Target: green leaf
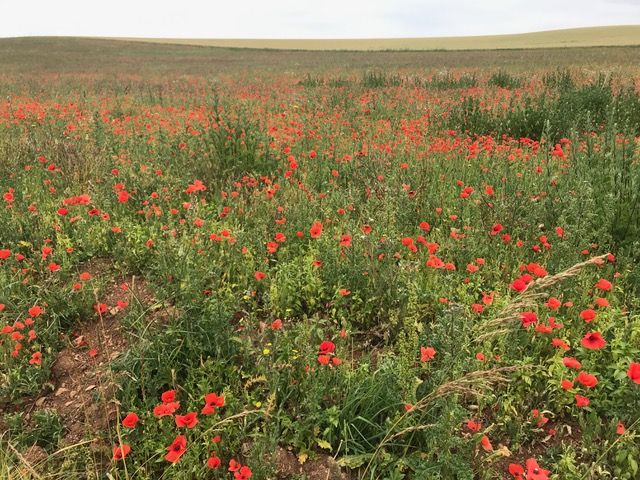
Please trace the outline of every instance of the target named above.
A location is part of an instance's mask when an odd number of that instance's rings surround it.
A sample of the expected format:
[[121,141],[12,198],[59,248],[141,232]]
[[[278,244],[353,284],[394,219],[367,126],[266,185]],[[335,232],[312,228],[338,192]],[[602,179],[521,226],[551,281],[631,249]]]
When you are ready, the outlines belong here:
[[638,471],[638,465],[637,461],[633,458],[631,454],[629,454],[627,458],[629,465],[629,466],[635,478]]
[[316,439],[316,443],[317,443],[319,447],[327,450],[332,451],[332,448],[329,442],[326,441],[321,439]]
[[371,452],[366,454],[350,455],[344,456],[338,459],[336,463],[341,467],[352,468],[357,468],[361,466],[366,462],[372,458]]

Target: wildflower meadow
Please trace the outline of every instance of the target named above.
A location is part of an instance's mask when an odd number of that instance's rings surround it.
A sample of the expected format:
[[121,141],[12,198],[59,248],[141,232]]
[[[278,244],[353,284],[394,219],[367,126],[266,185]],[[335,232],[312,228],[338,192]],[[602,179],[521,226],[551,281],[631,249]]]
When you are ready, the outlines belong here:
[[362,53],[352,68],[347,57],[290,51],[269,65],[249,62],[251,51],[159,46],[159,54],[186,62],[173,72],[149,66],[155,56],[140,53],[140,71],[130,55],[152,47],[128,45],[116,65],[58,63],[20,74],[18,62],[0,75],[0,479],[364,479],[640,479],[640,273],[640,69],[615,57],[630,51],[611,48],[600,64],[590,59],[593,50],[565,49],[548,65],[501,63],[500,59],[476,61],[468,51],[469,66],[453,54],[434,52],[410,61],[399,52]]

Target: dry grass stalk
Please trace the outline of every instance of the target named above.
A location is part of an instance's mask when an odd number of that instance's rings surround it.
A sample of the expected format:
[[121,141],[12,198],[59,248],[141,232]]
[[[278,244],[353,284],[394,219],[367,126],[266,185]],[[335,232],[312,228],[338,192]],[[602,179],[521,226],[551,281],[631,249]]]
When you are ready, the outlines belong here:
[[[505,306],[496,318],[478,325],[479,329],[486,332],[475,336],[475,341],[480,342],[488,338],[499,334],[506,333],[506,329],[499,327],[506,327],[514,321],[519,320],[521,312],[535,306],[537,300],[549,297],[548,293],[540,291],[548,288],[567,279],[577,275],[581,270],[588,266],[595,264],[599,265],[603,263],[609,254],[605,254],[574,265],[566,270],[554,275],[539,278],[530,283],[524,291],[511,302]],[[496,328],[501,328],[498,330],[491,330]]]
[[508,382],[507,373],[526,368],[531,368],[531,365],[504,367],[481,371],[472,372],[458,379],[443,384],[421,399],[409,410],[402,414],[394,424],[390,427],[385,436],[378,445],[367,465],[363,473],[361,478],[365,478],[366,474],[383,446],[393,439],[412,431],[425,429],[434,425],[426,425],[414,427],[410,427],[394,434],[392,433],[399,424],[410,414],[416,411],[421,410],[436,399],[443,398],[455,394],[468,394],[477,397],[484,395],[484,390],[488,390],[498,383],[504,383]]
[[421,399],[413,406],[411,410],[419,410],[434,400],[458,393],[470,394],[477,397],[483,396],[483,391],[492,388],[495,384],[509,382],[505,374],[517,370],[530,367],[526,366],[511,366],[479,371],[472,372],[458,379],[445,383]]

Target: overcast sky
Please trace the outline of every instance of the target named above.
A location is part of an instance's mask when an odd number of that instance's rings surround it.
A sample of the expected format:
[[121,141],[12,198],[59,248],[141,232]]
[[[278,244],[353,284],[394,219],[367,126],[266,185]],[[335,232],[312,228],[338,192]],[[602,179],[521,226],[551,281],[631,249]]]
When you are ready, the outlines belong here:
[[0,6],[0,37],[29,36],[104,36],[197,38],[372,38],[483,35],[527,32],[588,26],[640,24],[640,0],[312,0],[111,0],[98,2],[94,0],[5,0]]

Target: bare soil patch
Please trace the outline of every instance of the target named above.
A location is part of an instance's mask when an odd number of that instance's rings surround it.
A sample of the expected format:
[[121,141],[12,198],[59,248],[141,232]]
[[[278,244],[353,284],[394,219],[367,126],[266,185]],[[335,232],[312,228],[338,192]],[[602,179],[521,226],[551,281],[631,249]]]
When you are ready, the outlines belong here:
[[349,480],[348,475],[342,471],[340,467],[331,456],[323,455],[316,459],[308,460],[301,464],[293,453],[278,446],[276,453],[276,465],[278,478],[282,480],[290,479],[296,475],[300,476],[305,475],[308,480]]
[[[108,430],[117,422],[116,381],[109,367],[110,362],[127,350],[130,345],[122,330],[120,320],[124,307],[118,308],[118,301],[129,302],[136,300],[148,304],[155,302],[154,294],[144,279],[128,277],[108,280],[104,290],[97,298],[99,302],[108,305],[105,313],[92,315],[84,319],[78,326],[78,331],[73,333],[66,347],[59,352],[52,366],[51,391],[42,396],[35,401],[32,408],[53,410],[60,416],[67,430],[64,442],[68,445],[74,445],[86,439],[96,439],[99,433]],[[83,266],[83,270],[88,272],[93,279],[102,279],[111,275],[112,260],[104,259],[94,259]]]

